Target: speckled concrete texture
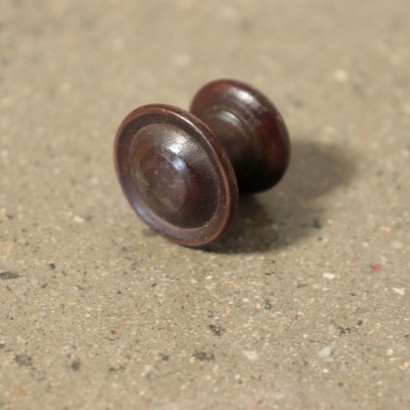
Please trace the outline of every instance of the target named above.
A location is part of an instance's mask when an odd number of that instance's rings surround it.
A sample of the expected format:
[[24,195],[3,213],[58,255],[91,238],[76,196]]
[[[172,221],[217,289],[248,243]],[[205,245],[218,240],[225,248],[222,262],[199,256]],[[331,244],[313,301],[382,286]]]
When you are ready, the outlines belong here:
[[[248,0],[228,1],[0,0],[0,409],[159,409],[410,409],[410,90],[409,1]],[[176,246],[155,235],[135,216],[122,194],[114,172],[112,153],[114,133],[124,115],[139,105],[158,101],[188,108],[191,97],[204,82],[221,77],[237,78],[258,87],[275,102],[288,124],[293,143],[292,165],[282,183],[268,192],[243,199],[236,225],[220,243],[207,250],[193,250]]]

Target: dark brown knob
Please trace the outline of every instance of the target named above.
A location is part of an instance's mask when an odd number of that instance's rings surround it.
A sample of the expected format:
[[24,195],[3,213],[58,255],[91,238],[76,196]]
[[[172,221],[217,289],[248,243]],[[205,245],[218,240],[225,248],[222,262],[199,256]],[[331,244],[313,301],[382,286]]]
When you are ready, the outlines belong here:
[[123,190],[131,205],[137,213],[152,229],[171,241],[182,245],[194,247],[204,246],[216,241],[226,232],[233,220],[238,206],[238,191],[256,192],[270,188],[280,180],[286,170],[289,161],[290,145],[287,129],[279,112],[265,96],[249,85],[233,80],[219,80],[207,84],[199,90],[193,100],[190,113],[172,106],[159,104],[142,106],[131,112],[122,122],[117,132],[114,149],[115,163],[118,177]]

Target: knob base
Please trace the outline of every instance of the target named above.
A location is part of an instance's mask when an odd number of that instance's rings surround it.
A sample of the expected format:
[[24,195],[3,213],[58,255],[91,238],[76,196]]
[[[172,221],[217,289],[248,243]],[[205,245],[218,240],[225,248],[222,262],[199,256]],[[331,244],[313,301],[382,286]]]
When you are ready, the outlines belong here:
[[290,144],[288,131],[281,115],[275,106],[260,92],[247,84],[233,80],[217,80],[207,84],[198,91],[192,102],[190,111],[207,125],[221,141],[231,160],[237,176],[240,191],[249,192],[256,192],[265,190],[276,184],[283,176],[288,166],[290,154]]

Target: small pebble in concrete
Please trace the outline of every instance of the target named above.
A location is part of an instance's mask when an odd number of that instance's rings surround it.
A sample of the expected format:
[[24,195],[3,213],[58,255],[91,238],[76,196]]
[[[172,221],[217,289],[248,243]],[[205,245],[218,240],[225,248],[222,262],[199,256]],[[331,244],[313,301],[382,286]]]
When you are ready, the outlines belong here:
[[0,272],[0,279],[5,280],[16,279],[20,277],[20,274],[17,272],[8,271],[4,272]]
[[343,372],[347,372],[348,370],[348,369],[345,363],[342,363],[339,367],[339,371]]
[[405,288],[392,288],[392,290],[402,296],[404,296],[405,292]]
[[395,240],[391,242],[391,246],[395,249],[399,250],[403,248],[403,243],[399,241]]
[[187,67],[191,65],[192,63],[192,57],[188,54],[177,54],[172,57],[172,62],[175,66],[180,67]]
[[313,227],[317,229],[321,229],[322,227],[322,225],[319,219],[318,218],[314,218],[313,222],[312,223],[312,227]]
[[212,325],[209,325],[210,330],[217,336],[221,336],[224,333],[225,329],[224,329],[220,326],[214,325],[210,324]]
[[25,366],[29,367],[33,365],[32,357],[25,354],[19,354],[14,357],[14,361],[19,365],[21,366]]
[[340,69],[336,69],[333,74],[334,79],[338,82],[343,83],[344,83],[348,80],[349,76],[347,72],[344,70]]
[[323,278],[331,280],[335,278],[336,276],[335,274],[326,272],[324,273],[323,274]]
[[242,351],[242,354],[248,359],[252,361],[258,360],[259,358],[259,356],[257,352],[253,351]]
[[71,364],[70,366],[72,370],[76,371],[80,370],[81,366],[81,362],[80,359],[75,359]]
[[323,349],[318,352],[318,356],[323,359],[326,359],[330,357],[332,353],[332,348],[329,346],[325,346]]
[[384,266],[378,263],[371,263],[369,266],[372,271],[376,272],[380,272],[384,270]]
[[215,358],[213,353],[211,352],[199,351],[197,351],[193,353],[193,357],[198,360],[201,361],[213,361]]

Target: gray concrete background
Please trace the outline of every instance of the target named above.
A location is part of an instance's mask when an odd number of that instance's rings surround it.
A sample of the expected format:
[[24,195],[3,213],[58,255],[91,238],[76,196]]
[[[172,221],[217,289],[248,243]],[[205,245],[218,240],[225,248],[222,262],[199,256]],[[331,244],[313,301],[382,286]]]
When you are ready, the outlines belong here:
[[[410,37],[408,0],[331,2],[326,0],[262,1],[158,1],[0,0],[0,409],[315,409],[410,409],[410,243],[409,239],[410,169]],[[116,180],[111,157],[114,132],[125,114],[142,103],[161,102],[187,108],[194,92],[205,82],[220,77],[238,78],[259,88],[275,102],[287,122],[293,142],[293,158],[288,174],[277,188],[243,201],[237,225],[227,237],[209,251],[185,249],[152,235],[128,206]]]

